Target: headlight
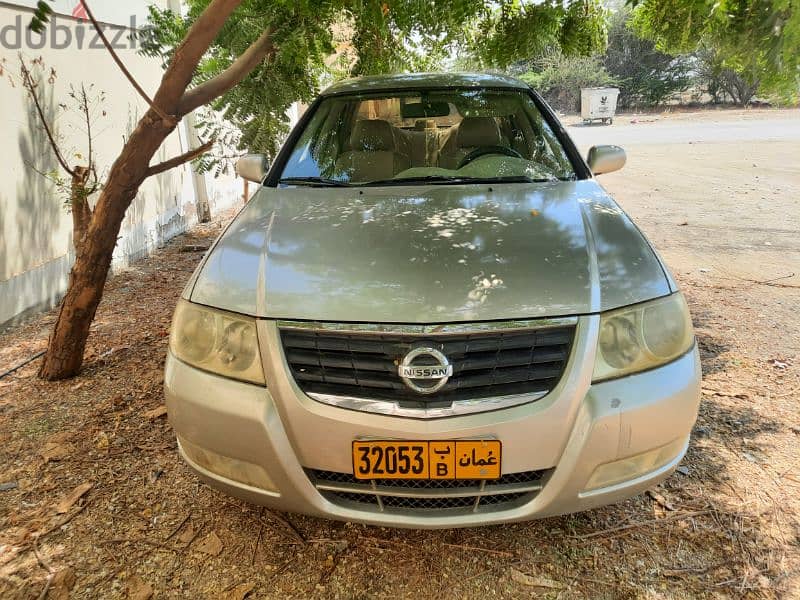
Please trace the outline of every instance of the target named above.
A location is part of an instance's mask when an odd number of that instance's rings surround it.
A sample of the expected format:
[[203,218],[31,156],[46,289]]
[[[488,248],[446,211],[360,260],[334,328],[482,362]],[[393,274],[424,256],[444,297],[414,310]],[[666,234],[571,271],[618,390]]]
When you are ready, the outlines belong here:
[[211,309],[181,300],[177,306],[173,320],[170,341],[171,351],[177,358],[200,369],[235,379],[258,384],[265,385],[265,381],[258,344],[255,319]]
[[691,319],[686,301],[681,292],[670,296],[635,306],[603,314],[601,318],[598,349],[593,378],[595,382],[615,378],[650,369],[672,361],[689,351],[694,343],[694,335]]

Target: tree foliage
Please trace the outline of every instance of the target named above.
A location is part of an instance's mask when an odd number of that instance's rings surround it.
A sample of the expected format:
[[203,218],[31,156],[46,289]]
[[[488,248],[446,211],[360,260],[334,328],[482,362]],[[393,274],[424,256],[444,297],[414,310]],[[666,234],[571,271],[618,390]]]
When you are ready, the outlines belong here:
[[690,71],[691,67],[689,60],[684,56],[674,56],[658,50],[653,41],[641,37],[630,26],[630,11],[624,8],[612,15],[609,30],[609,41],[604,60],[605,69],[618,81],[620,89],[619,103],[621,107],[640,106],[654,106],[662,103],[678,92],[686,90],[691,83]]
[[745,106],[751,103],[759,88],[759,74],[753,70],[738,70],[726,65],[725,59],[714,48],[702,47],[695,54],[695,64],[696,82],[710,95],[713,102],[718,103],[728,100],[738,105]]
[[721,61],[722,66],[740,73],[757,73],[763,90],[787,97],[796,97],[800,80],[800,3],[796,0],[644,0],[640,3],[633,1],[638,5],[634,12],[634,24],[639,33],[655,42],[662,51],[676,53],[691,53],[701,45],[714,49]]
[[[294,101],[311,101],[321,83],[337,77],[438,69],[446,56],[456,47],[466,48],[487,64],[503,67],[527,52],[549,48],[563,49],[564,54],[582,54],[605,47],[605,14],[598,0],[573,0],[569,2],[476,2],[468,0],[396,0],[388,3],[374,0],[304,0],[296,1],[245,0],[230,23],[223,29],[197,70],[196,81],[202,81],[224,70],[265,28],[274,28],[277,51],[273,59],[260,65],[238,86],[211,104],[211,108],[222,115],[221,120],[207,113],[200,119],[203,137],[230,139],[230,123],[242,132],[236,143],[240,150],[274,154],[287,129],[286,112]],[[183,18],[170,11],[151,8],[150,24],[142,33],[143,52],[167,61],[197,15],[207,6],[210,0],[188,0],[188,13]],[[337,60],[329,58],[344,47]]]
[[[226,69],[267,29],[273,29],[274,44],[280,49],[270,61],[262,62],[236,87],[210,104],[210,108],[221,114],[221,120],[204,113],[200,120],[202,136],[206,139],[228,137],[227,124],[234,124],[241,132],[241,138],[237,140],[238,146],[270,154],[275,152],[277,142],[286,132],[286,112],[294,101],[310,101],[316,90],[316,81],[326,57],[333,53],[332,34],[328,24],[335,18],[336,2],[278,2],[263,0],[252,0],[244,3],[237,13],[237,18],[227,21],[195,72],[195,84],[207,81]],[[211,0],[189,0],[187,13],[183,18],[167,9],[150,8],[150,25],[141,32],[142,51],[148,55],[161,57],[166,65],[195,19],[208,5]]]
[[551,106],[563,112],[574,112],[580,110],[581,88],[616,85],[616,81],[603,66],[601,58],[597,56],[567,56],[560,52],[553,52],[543,57],[531,62],[529,71],[519,76],[541,93]]
[[470,41],[471,50],[488,66],[504,67],[521,59],[541,56],[558,49],[565,55],[589,55],[603,51],[606,43],[606,11],[599,0],[591,0],[564,3],[550,0],[526,3],[514,0],[488,4],[494,6],[476,26],[476,33]]

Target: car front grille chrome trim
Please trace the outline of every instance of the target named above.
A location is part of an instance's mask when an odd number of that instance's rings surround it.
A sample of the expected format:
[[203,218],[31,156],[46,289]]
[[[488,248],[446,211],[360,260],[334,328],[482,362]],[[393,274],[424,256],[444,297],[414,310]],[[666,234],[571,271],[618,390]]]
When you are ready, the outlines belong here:
[[574,326],[578,324],[578,317],[561,317],[555,318],[498,321],[469,323],[456,323],[433,325],[401,324],[341,323],[314,321],[277,321],[277,325],[280,330],[314,330],[322,332],[327,332],[361,334],[410,334],[426,336],[465,334],[479,334],[483,332],[492,332],[536,330],[569,326]]
[[416,419],[432,419],[459,416],[505,409],[537,401],[545,397],[550,392],[542,392],[455,401],[450,406],[421,408],[403,407],[398,402],[309,392],[308,396],[321,403],[350,410],[392,416]]
[[287,366],[295,384],[308,397],[323,404],[354,411],[414,419],[437,419],[501,410],[541,400],[557,387],[565,373],[573,350],[579,322],[577,317],[430,325],[377,324],[277,321]]

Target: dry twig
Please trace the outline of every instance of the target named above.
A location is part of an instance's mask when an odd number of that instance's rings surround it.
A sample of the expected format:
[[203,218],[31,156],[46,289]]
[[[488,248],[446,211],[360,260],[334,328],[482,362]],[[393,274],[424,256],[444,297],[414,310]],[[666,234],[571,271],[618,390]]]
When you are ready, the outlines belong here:
[[682,513],[677,513],[665,518],[648,520],[649,521],[637,522],[622,526],[582,535],[572,536],[572,539],[585,540],[597,537],[611,535],[632,530],[650,525],[658,525],[708,514],[713,511],[707,509],[705,510]]
[[162,542],[167,542],[172,538],[179,532],[192,516],[190,511],[185,517]]
[[44,600],[47,596],[55,576],[55,572],[49,564],[41,556],[38,551],[38,545],[35,539],[33,545],[33,552],[40,566],[47,571],[48,575],[45,586],[39,596],[39,600]]
[[302,534],[289,520],[274,512],[267,509],[263,509],[267,516],[267,517],[272,519],[283,525],[291,534],[291,535],[296,541],[302,545],[306,545],[307,541]]
[[444,543],[441,545],[448,547],[478,552],[500,556],[511,557],[517,556],[511,552],[491,549],[480,547],[465,545],[449,543]]

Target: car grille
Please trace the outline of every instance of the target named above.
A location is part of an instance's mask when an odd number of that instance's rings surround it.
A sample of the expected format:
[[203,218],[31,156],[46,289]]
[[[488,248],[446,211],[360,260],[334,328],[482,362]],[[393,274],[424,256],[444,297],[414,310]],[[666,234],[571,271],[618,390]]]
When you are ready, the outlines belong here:
[[[473,333],[400,333],[335,331],[281,326],[281,334],[285,355],[292,374],[299,387],[308,394],[340,396],[395,402],[402,406],[413,407],[445,406],[456,401],[527,394],[546,395],[556,386],[564,374],[574,340],[576,327],[574,322],[564,326],[538,328],[534,320],[527,329],[477,331]],[[453,375],[444,387],[427,397],[407,387],[398,374],[398,366],[408,352],[417,347],[433,348],[442,352],[453,366]]]
[[453,481],[431,480],[385,480],[359,481],[349,474],[325,471],[309,470],[308,474],[315,486],[328,500],[341,505],[367,505],[370,509],[388,513],[393,510],[418,511],[465,510],[472,512],[503,510],[530,501],[542,489],[545,478],[550,471],[543,470],[504,475],[501,479],[493,481],[467,480]]

